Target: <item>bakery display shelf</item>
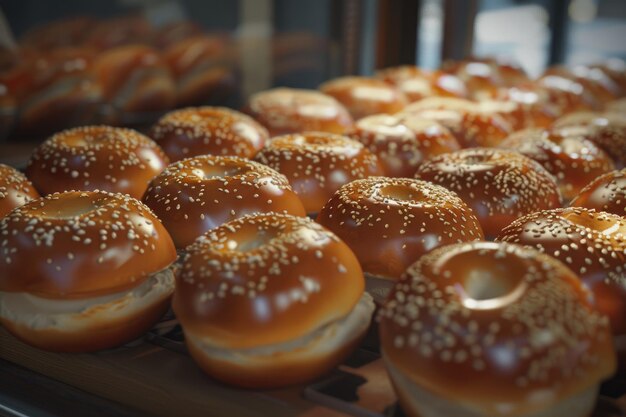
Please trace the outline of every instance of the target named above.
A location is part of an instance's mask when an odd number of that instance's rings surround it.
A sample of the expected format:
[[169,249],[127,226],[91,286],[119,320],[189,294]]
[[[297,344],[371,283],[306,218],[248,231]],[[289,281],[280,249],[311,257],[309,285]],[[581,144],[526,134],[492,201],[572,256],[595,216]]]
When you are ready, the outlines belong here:
[[[236,389],[215,382],[202,373],[187,354],[182,330],[173,317],[169,314],[142,339],[120,348],[89,354],[64,354],[41,351],[20,342],[3,329],[0,329],[0,358],[89,393],[150,415],[168,416],[247,415],[346,417],[403,417],[405,413],[397,406],[396,399],[375,342],[376,335],[371,331],[357,350],[330,374],[310,384],[277,390],[257,391]],[[593,417],[626,417],[626,379],[613,379],[604,383]]]

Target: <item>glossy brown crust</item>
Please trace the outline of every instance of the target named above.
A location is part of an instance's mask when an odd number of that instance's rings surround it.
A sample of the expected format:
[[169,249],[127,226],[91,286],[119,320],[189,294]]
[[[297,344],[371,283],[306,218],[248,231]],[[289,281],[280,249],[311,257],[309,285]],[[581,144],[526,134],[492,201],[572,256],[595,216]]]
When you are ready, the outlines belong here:
[[396,179],[380,177],[354,181],[341,187],[321,210],[317,218],[318,222],[333,232],[353,250],[365,272],[383,278],[397,280],[406,269],[410,265],[426,253],[437,247],[449,244],[483,239],[484,237],[478,221],[468,206],[452,192],[442,187],[420,180],[405,178]]
[[455,75],[464,82],[467,88],[469,97],[475,99],[479,99],[490,96],[499,87],[505,85],[497,66],[491,61],[483,61],[475,59],[455,61],[447,61],[443,63],[442,70],[450,74]]
[[218,89],[232,87],[235,81],[233,72],[228,63],[226,55],[228,51],[225,41],[216,37],[210,37],[203,35],[185,39],[173,44],[163,52],[163,59],[168,65],[175,80],[177,91],[177,106],[183,106],[205,104],[214,96],[221,93]]
[[54,135],[36,148],[31,156],[26,171],[27,176],[42,195],[70,190],[102,190],[127,194],[139,200],[144,193],[150,180],[162,171],[168,163],[168,158],[157,144],[147,137],[133,130],[106,126],[86,126],[63,131]]
[[[548,128],[557,119],[560,114],[560,110],[558,106],[551,102],[546,91],[534,88],[527,84],[523,84],[513,87],[501,88],[496,91],[494,105],[501,106],[505,108],[510,107],[508,120],[512,123],[513,130],[521,130],[527,128]],[[514,103],[514,106],[509,105],[504,103]]]
[[272,168],[286,176],[293,189],[300,198],[303,203],[307,213],[317,213],[322,207],[341,186],[353,180],[382,175],[383,171],[376,156],[366,149],[361,143],[343,136],[317,132],[306,132],[302,134],[287,135],[274,138],[256,155],[255,160]]
[[[490,147],[496,146],[513,131],[511,123],[508,119],[509,115],[498,106],[473,102],[468,100],[455,98],[428,98],[409,105],[403,110],[402,114],[408,114],[435,121],[448,128],[454,135],[462,147],[467,148],[483,146]],[[508,104],[514,107],[513,103]]]
[[252,158],[264,145],[269,138],[268,131],[252,118],[242,113],[223,107],[194,107],[172,111],[163,116],[153,127],[150,135],[158,143],[173,162],[185,158],[201,155],[239,156],[246,158]]
[[89,327],[89,331],[66,331],[46,329],[38,329],[18,324],[5,319],[0,322],[15,336],[29,345],[48,351],[75,353],[90,352],[106,349],[116,348],[141,336],[153,327],[169,308],[171,297],[167,297],[160,301],[149,305],[132,316],[128,316],[115,320],[97,323]]
[[24,174],[13,168],[4,164],[0,164],[0,218],[4,217],[12,210],[34,199],[39,198],[39,194]]
[[538,163],[516,152],[499,149],[473,148],[439,156],[423,163],[415,174],[416,178],[431,182],[453,191],[473,210],[481,225],[486,237],[491,238],[497,236],[504,227],[523,215],[539,210],[560,207],[560,196],[558,188],[552,176]]
[[262,164],[235,157],[221,157],[204,155],[180,161],[167,167],[165,171],[153,179],[142,201],[152,209],[170,233],[177,248],[184,248],[205,232],[244,215],[265,212],[277,212],[300,216],[306,215],[303,205],[291,188],[285,176]]
[[96,78],[101,86],[105,100],[117,111],[133,113],[163,111],[171,108],[175,105],[176,97],[176,88],[168,69],[158,52],[150,47],[141,45],[121,46],[102,52],[95,61],[93,69]]
[[447,128],[434,121],[406,114],[391,115],[381,114],[371,116],[358,120],[349,136],[361,143],[377,156],[385,175],[391,177],[412,177],[420,163],[434,156],[458,150],[460,146],[455,138]]
[[441,71],[427,71],[416,66],[406,65],[404,66],[392,67],[377,72],[377,77],[397,87],[407,97],[410,102],[418,101],[424,98],[436,96],[441,97],[467,97],[468,93],[464,82],[454,75],[445,73]]
[[597,384],[615,371],[615,356],[612,346],[608,321],[590,306],[588,292],[573,273],[559,262],[530,248],[493,242],[478,242],[448,246],[435,250],[413,265],[395,286],[380,314],[380,334],[384,357],[409,380],[446,400],[459,403],[476,411],[476,415],[531,415]]
[[626,168],[619,171],[613,171],[597,178],[584,187],[576,197],[571,201],[570,206],[577,207],[584,207],[590,209],[612,213],[626,218]]
[[316,131],[343,134],[351,128],[353,121],[351,116],[344,106],[332,97],[316,91],[310,90],[286,88],[275,88],[252,95],[245,110],[269,130],[271,136],[308,131]]
[[331,351],[326,355],[317,355],[304,361],[290,352],[280,352],[272,355],[271,360],[253,365],[245,364],[236,364],[210,357],[192,343],[186,343],[190,354],[201,369],[214,378],[231,385],[252,389],[267,389],[283,387],[310,381],[329,372],[357,348],[363,335],[354,338],[353,342],[342,345],[338,350]]
[[563,129],[563,134],[582,135],[594,142],[600,147],[604,149],[614,161],[618,168],[622,168],[626,166],[626,115],[617,113],[607,113],[579,112],[566,115],[558,119],[554,125],[555,129]]
[[381,80],[374,78],[351,76],[337,78],[326,82],[319,86],[320,91],[336,99],[345,106],[355,120],[371,115],[384,113],[389,114],[393,114],[402,110],[407,105],[407,100],[402,92],[401,92],[393,86]]
[[250,348],[296,340],[327,324],[344,317],[354,308],[364,292],[363,274],[356,258],[349,248],[333,234],[309,219],[274,213],[242,217],[205,234],[187,249],[176,283],[173,308],[184,329],[198,337],[206,337],[217,347],[237,349]]
[[594,306],[602,313],[609,317],[613,333],[618,336],[626,333],[626,219],[617,215],[576,207],[542,211],[520,218],[504,229],[497,239],[503,241],[517,243],[534,247],[547,254],[560,260],[581,278],[586,287],[594,293]]
[[526,129],[514,133],[501,143],[501,147],[516,151],[540,163],[556,180],[563,199],[568,201],[578,194],[582,188],[597,177],[613,170],[614,166],[611,157],[593,142],[583,136],[571,135],[564,135],[556,131],[550,131],[539,129]]
[[589,92],[585,90],[584,86],[578,82],[569,78],[559,75],[549,74],[541,77],[533,83],[539,91],[545,91],[548,95],[551,102],[559,107],[561,114],[564,114],[579,111],[585,111],[593,109],[597,104],[593,97]]
[[0,221],[0,291],[17,292],[26,292],[46,298],[84,298],[115,293],[136,286],[152,274],[169,266],[176,258],[175,248],[165,228],[148,208],[137,200],[123,195],[104,192],[84,192],[72,191],[54,194],[32,201],[14,210]]
[[577,66],[572,68],[568,68],[560,66],[556,66],[548,69],[545,74],[553,75],[557,75],[580,83],[583,87],[593,98],[595,105],[598,109],[602,108],[606,103],[615,99],[620,95],[620,88],[618,84],[599,68],[594,68],[586,66]]

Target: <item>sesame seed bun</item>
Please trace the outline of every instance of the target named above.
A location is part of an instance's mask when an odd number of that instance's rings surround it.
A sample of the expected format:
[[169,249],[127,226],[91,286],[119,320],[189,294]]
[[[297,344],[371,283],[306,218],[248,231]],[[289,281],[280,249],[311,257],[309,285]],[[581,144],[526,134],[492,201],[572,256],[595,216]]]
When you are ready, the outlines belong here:
[[[365,298],[363,274],[357,260],[348,247],[333,234],[309,219],[281,214],[271,213],[245,216],[208,232],[187,248],[177,280],[173,308],[188,338],[191,354],[210,375],[233,384],[261,388],[301,382],[324,373],[349,351],[366,331],[373,306],[371,299]],[[325,332],[326,326],[336,326],[337,330]],[[274,378],[274,370],[287,379]],[[354,311],[358,319],[349,318]]]
[[375,78],[349,76],[334,79],[326,82],[319,86],[320,91],[328,95],[333,97],[345,106],[355,120],[371,115],[384,113],[389,114],[393,114],[402,110],[407,103],[407,101],[403,94],[392,85]]
[[552,175],[558,184],[561,195],[564,200],[569,201],[586,185],[597,177],[614,169],[614,164],[608,154],[594,143],[581,135],[567,135],[563,132],[538,129],[526,129],[515,132],[501,143],[500,147],[516,151],[536,161]]
[[626,217],[626,168],[618,171],[613,171],[598,177],[585,186],[575,198],[571,201],[570,206],[575,207],[584,207],[590,209],[594,209],[597,211],[602,211]]
[[471,210],[455,193],[437,185],[415,179],[401,178],[372,177],[367,179],[353,181],[340,188],[322,209],[317,219],[319,223],[331,230],[353,250],[365,272],[381,278],[397,280],[408,267],[426,253],[440,246],[461,242],[483,239],[483,234],[478,221]]
[[0,319],[7,328],[27,342],[44,349],[64,351],[81,351],[102,349],[115,346],[139,336],[149,328],[167,308],[173,288],[173,274],[167,268],[175,261],[176,253],[171,239],[161,224],[145,205],[127,196],[98,191],[92,192],[71,192],[54,194],[35,200],[17,208],[0,221],[0,235],[2,243],[0,255]]
[[[502,241],[516,243],[533,247],[561,261],[572,270],[593,293],[593,304],[598,310],[609,317],[613,334],[617,336],[626,337],[626,218],[612,214],[578,207],[542,211],[524,216],[507,226],[497,238]],[[619,352],[623,356],[622,361],[626,358],[626,351]]]
[[584,417],[592,409],[599,383],[615,371],[615,359],[607,318],[594,310],[588,292],[573,272],[556,260],[533,249],[504,243],[476,242],[442,247],[426,255],[411,267],[395,286],[379,316],[382,353],[403,407],[410,416],[452,415],[459,416],[521,416]]
[[184,158],[202,155],[237,156],[251,159],[263,146],[269,137],[267,130],[253,119],[246,115],[226,108],[205,106],[182,109],[170,112],[163,116],[152,129],[151,136],[163,149],[173,163]]
[[339,187],[355,179],[360,179],[384,174],[376,156],[369,151],[359,142],[340,135],[318,132],[306,132],[301,134],[286,135],[273,138],[256,156],[255,160],[274,169],[287,177],[293,189],[303,202],[306,212],[310,214],[317,213]]
[[503,228],[519,217],[538,210],[560,207],[561,197],[554,178],[537,162],[518,153],[506,150],[486,148],[472,148],[438,156],[424,162],[418,169],[414,177],[437,184],[454,192],[471,208],[478,219],[487,238],[495,238]]
[[377,156],[386,176],[393,177],[412,177],[420,164],[431,157],[461,149],[459,143],[448,129],[435,121],[405,114],[392,115],[384,114],[378,114],[358,120],[349,136],[365,145],[371,152]]
[[245,110],[269,130],[271,136],[308,131],[318,131],[339,134],[345,134],[353,124],[352,118],[344,106],[338,102],[335,98],[313,90],[285,88],[275,88],[252,95]]
[[262,164],[236,157],[226,157],[205,155],[186,159],[170,165],[159,175],[152,180],[143,198],[144,203],[150,207],[170,233],[177,248],[183,248],[191,244],[198,236],[231,220],[250,214],[265,212],[275,212],[303,216],[307,215],[301,201],[294,192],[285,176]]
[[38,193],[24,174],[13,168],[4,164],[0,164],[0,218],[6,216],[11,210],[39,197]]
[[401,113],[417,116],[436,121],[449,129],[454,135],[462,147],[467,148],[483,146],[487,147],[496,146],[513,131],[510,118],[517,105],[512,102],[501,103],[497,102],[475,102],[461,98],[443,97],[431,97],[416,102],[406,107]]
[[63,131],[52,136],[35,149],[26,168],[26,175],[43,195],[71,190],[102,190],[127,194],[134,198],[140,199],[144,193],[150,180],[164,169],[168,162],[168,158],[157,144],[147,137],[133,130],[106,126],[86,126]]

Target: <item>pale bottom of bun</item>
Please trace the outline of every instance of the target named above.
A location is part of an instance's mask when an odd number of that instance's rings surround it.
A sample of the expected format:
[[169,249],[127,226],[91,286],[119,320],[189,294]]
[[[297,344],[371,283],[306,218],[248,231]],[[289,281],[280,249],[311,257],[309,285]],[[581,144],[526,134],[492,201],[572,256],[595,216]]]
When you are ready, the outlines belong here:
[[123,292],[97,297],[67,300],[42,298],[26,293],[0,292],[0,321],[13,334],[24,342],[44,350],[64,352],[87,352],[117,347],[140,336],[150,329],[168,309],[174,288],[174,276],[170,268],[152,275],[135,288]]
[[364,274],[366,281],[366,292],[370,294],[373,298],[375,303],[379,306],[383,304],[393,287],[396,281],[392,279],[366,273]]
[[185,332],[187,346],[191,355],[201,368],[212,377],[232,385],[249,388],[275,388],[309,381],[328,372],[352,352],[358,345],[368,328],[374,308],[372,297],[365,293],[351,312],[344,318],[324,326],[299,339],[284,343],[243,350],[237,350],[211,346],[207,340]]
[[[476,408],[443,398],[417,385],[405,376],[387,359],[383,352],[386,367],[403,410],[409,417],[441,417],[445,416],[464,417],[485,417],[485,413]],[[518,413],[507,410],[499,414],[488,414],[492,416],[539,417],[586,417],[591,416],[596,400],[599,387],[596,383],[584,391],[564,399],[542,410],[525,413]]]

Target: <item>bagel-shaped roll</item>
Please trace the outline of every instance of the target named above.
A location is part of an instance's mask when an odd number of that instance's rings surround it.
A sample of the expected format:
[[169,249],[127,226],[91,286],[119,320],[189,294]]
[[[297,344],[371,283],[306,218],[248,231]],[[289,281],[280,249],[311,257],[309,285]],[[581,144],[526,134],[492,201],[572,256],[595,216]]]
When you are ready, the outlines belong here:
[[364,144],[371,152],[377,156],[385,174],[391,177],[412,177],[420,164],[424,161],[434,156],[455,151],[460,149],[459,143],[448,129],[435,121],[406,114],[388,115],[384,113],[363,118],[357,121],[353,130],[349,136]]
[[308,131],[318,131],[339,134],[344,134],[352,127],[353,120],[346,108],[334,98],[325,94],[312,90],[285,88],[276,88],[251,95],[246,111],[269,130],[271,136]]
[[518,153],[501,149],[473,148],[437,156],[422,164],[416,173],[416,178],[440,185],[456,193],[473,210],[481,225],[486,237],[492,239],[499,234],[502,229],[521,216],[540,210],[560,207],[561,197],[555,180],[539,163]]
[[574,272],[593,293],[593,303],[598,310],[609,317],[613,333],[616,337],[622,367],[626,366],[626,306],[626,218],[612,214],[578,207],[541,211],[519,218],[504,229],[498,237],[498,240],[531,246],[561,261]]
[[539,129],[526,129],[514,133],[501,143],[500,147],[516,151],[540,163],[556,180],[563,199],[568,201],[578,194],[583,187],[596,178],[614,169],[613,161],[606,152],[582,135],[564,134],[565,132],[543,130]]
[[376,114],[393,114],[402,110],[407,103],[405,96],[393,86],[381,80],[374,78],[349,76],[334,79],[324,83],[318,88],[324,93],[333,97],[345,106],[355,120],[368,116]]
[[293,189],[300,198],[308,214],[316,214],[339,187],[353,180],[382,175],[383,171],[376,156],[364,147],[361,143],[343,136],[318,132],[306,132],[302,134],[286,135],[274,138],[258,153],[255,159],[281,173],[287,177]]
[[262,148],[269,137],[267,130],[253,119],[242,113],[222,107],[214,107],[204,106],[187,108],[173,111],[166,114],[156,123],[151,132],[151,137],[161,146],[172,162],[199,155],[239,156],[246,158],[251,158]]
[[198,236],[231,220],[250,214],[262,212],[275,212],[291,214],[297,216],[305,216],[306,212],[298,196],[294,193],[285,176],[262,164],[236,157],[221,157],[205,155],[186,159],[170,165],[159,175],[152,180],[143,198],[144,203],[151,208],[170,233],[177,248],[181,249],[191,244]]
[[35,149],[26,168],[26,175],[43,195],[70,190],[102,190],[127,194],[134,198],[140,199],[147,188],[149,181],[163,170],[168,162],[168,158],[157,144],[147,137],[134,130],[104,126],[86,126],[63,131],[52,136]]
[[4,164],[0,164],[0,218],[6,216],[11,210],[39,197],[38,193],[24,174],[13,168]]
[[626,217],[626,168],[618,171],[613,171],[599,177],[592,181],[582,189],[578,195],[571,201],[570,206],[575,207],[584,207],[590,209],[607,212]]
[[333,234],[306,217],[297,217],[281,214],[269,213],[248,216],[235,220],[208,232],[187,248],[180,272],[177,277],[173,308],[183,328],[188,349],[199,366],[210,376],[230,384],[251,388],[269,388],[304,382],[323,374],[339,363],[358,343],[368,327],[374,306],[370,296],[364,293],[363,274],[357,260],[348,247]]
[[71,191],[49,195],[30,202],[15,209],[0,221],[0,321],[10,332],[27,343],[45,350],[72,352],[85,352],[115,347],[139,337],[148,330],[168,308],[170,297],[174,289],[174,275],[169,267],[176,260],[176,252],[172,241],[164,227],[147,207],[131,197],[99,191]]
[[448,416],[479,417],[483,416],[556,417],[588,417],[593,409],[600,383],[615,371],[615,358],[607,318],[595,311],[589,300],[590,295],[573,272],[556,260],[533,249],[504,243],[476,242],[442,247],[426,255],[408,269],[402,280],[397,282],[379,316],[382,356],[403,409],[408,416]]

